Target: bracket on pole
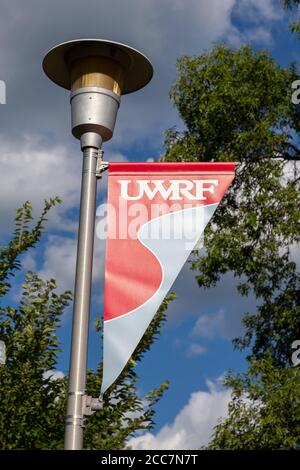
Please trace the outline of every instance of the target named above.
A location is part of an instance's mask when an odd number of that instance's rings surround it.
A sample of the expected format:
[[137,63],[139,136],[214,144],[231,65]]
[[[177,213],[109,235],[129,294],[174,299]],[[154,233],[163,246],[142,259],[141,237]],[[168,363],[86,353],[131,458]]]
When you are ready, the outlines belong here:
[[98,153],[97,164],[96,173],[96,177],[97,179],[101,179],[102,176],[101,176],[103,172],[107,170],[108,168],[109,163],[103,161],[103,157],[104,151],[101,149],[99,149]]
[[87,416],[91,416],[92,415],[97,411],[101,409],[102,409],[103,405],[102,401],[98,398],[93,398],[92,396],[84,395],[82,397],[82,412],[81,427],[85,427],[85,421]]

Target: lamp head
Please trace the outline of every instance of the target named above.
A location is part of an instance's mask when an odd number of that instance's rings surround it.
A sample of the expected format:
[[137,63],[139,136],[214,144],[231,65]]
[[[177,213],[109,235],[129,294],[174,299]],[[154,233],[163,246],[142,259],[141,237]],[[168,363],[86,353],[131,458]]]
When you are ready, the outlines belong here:
[[96,39],[82,39],[63,43],[50,50],[46,55],[43,61],[43,69],[47,76],[58,85],[71,91],[71,100],[72,132],[74,136],[80,139],[82,148],[94,142],[91,146],[100,147],[102,141],[107,141],[112,137],[121,95],[130,93],[138,90],[145,86],[151,79],[153,74],[153,69],[149,60],[138,51],[130,47],[116,42]]

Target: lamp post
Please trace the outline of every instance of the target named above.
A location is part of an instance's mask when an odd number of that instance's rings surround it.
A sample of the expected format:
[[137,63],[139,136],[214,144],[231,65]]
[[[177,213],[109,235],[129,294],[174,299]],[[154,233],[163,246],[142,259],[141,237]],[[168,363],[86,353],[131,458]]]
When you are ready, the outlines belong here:
[[72,336],[65,438],[65,450],[82,450],[84,418],[101,407],[100,401],[85,394],[86,377],[92,270],[96,199],[96,187],[97,179],[104,168],[101,149],[102,143],[112,138],[121,96],[140,89],[152,79],[153,71],[150,61],[138,51],[128,46],[111,41],[94,39],[82,39],[62,43],[49,51],[43,61],[44,72],[55,83],[71,91],[70,95],[72,130],[73,135],[80,140],[83,157],[80,210],[74,297]]

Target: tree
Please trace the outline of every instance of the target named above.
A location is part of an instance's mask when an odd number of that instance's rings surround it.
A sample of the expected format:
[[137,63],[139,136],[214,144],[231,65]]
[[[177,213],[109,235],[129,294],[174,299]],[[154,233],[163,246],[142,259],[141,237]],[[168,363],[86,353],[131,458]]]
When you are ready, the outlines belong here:
[[[248,295],[251,290],[261,302],[270,303],[281,293],[288,293],[292,286],[296,292],[299,287],[295,261],[291,258],[291,250],[300,240],[300,190],[299,166],[290,160],[300,152],[292,139],[293,133],[299,132],[299,108],[291,103],[291,85],[296,75],[295,66],[282,70],[266,52],[254,52],[248,46],[237,50],[217,45],[212,51],[195,58],[182,57],[178,63],[179,77],[172,89],[171,97],[188,129],[182,134],[173,129],[167,131],[165,160],[232,161],[237,162],[236,177],[214,216],[213,221],[206,230],[205,242],[206,254],[200,258],[197,253],[191,261],[191,268],[197,272],[197,279],[200,287],[213,287],[225,272],[231,271],[239,281],[238,290],[243,295]],[[249,315],[246,322],[247,334],[245,346],[259,338],[260,328],[253,330]],[[299,334],[299,324],[296,320],[293,336]]]
[[[246,296],[252,293],[257,297],[257,312],[244,314],[245,334],[233,342],[239,349],[248,348],[249,372],[244,378],[237,376],[234,383],[232,374],[227,381],[227,385],[234,385],[229,417],[217,427],[212,444],[232,448],[232,442],[236,442],[236,448],[249,448],[244,430],[245,418],[257,430],[264,431],[263,416],[254,410],[262,410],[251,391],[249,383],[254,384],[260,381],[262,391],[272,379],[276,390],[276,380],[293,380],[298,394],[300,385],[291,366],[292,342],[300,337],[299,296],[300,288],[300,278],[292,251],[299,244],[300,236],[300,182],[298,161],[300,153],[296,136],[299,132],[299,108],[291,103],[291,85],[297,77],[297,70],[294,64],[287,68],[281,68],[266,51],[253,51],[248,45],[236,50],[219,44],[210,51],[195,57],[183,56],[178,62],[179,75],[171,91],[171,98],[186,126],[185,132],[179,132],[174,128],[167,131],[165,161],[237,161],[236,177],[205,233],[205,254],[196,253],[190,263],[200,287],[208,288],[214,286],[225,272],[232,272],[237,280],[240,294]],[[270,448],[274,444],[269,433],[263,441],[267,448],[266,438],[270,437]],[[273,400],[266,398],[265,404],[269,410]],[[272,366],[280,375],[270,373]],[[297,440],[290,440],[292,447]],[[265,388],[267,398],[269,388]]]
[[[300,0],[281,0],[281,2],[285,10],[286,9],[292,10],[297,7],[299,8]],[[300,20],[298,19],[290,24],[290,27],[292,31],[297,33],[299,36],[300,32]]]
[[[30,272],[26,275],[22,290],[20,305],[16,307],[2,305],[0,309],[0,339],[6,343],[7,364],[0,364],[0,449],[63,449],[63,442],[67,385],[67,377],[62,378],[56,377],[55,370],[60,349],[57,333],[61,317],[71,300],[71,292],[56,294],[56,280],[43,281],[36,273]],[[126,439],[140,429],[151,429],[154,423],[154,407],[168,386],[167,382],[152,390],[144,397],[139,396],[137,390],[137,375],[134,369],[136,362],[140,361],[159,333],[165,318],[168,302],[175,297],[171,294],[163,303],[146,334],[134,353],[129,363],[116,383],[105,393],[103,409],[88,420],[85,435],[85,449],[120,449],[126,447]],[[8,293],[12,285],[12,280],[18,270],[22,267],[20,257],[28,249],[36,246],[44,231],[44,222],[49,211],[60,199],[55,198],[45,202],[44,210],[34,226],[30,227],[33,220],[31,205],[27,202],[16,212],[16,227],[12,240],[0,250],[0,294],[2,298]],[[102,362],[96,371],[88,371],[87,392],[96,397],[100,390],[102,375]],[[101,323],[99,319],[96,326],[101,332]]]
[[59,418],[64,412],[65,380],[52,378],[59,349],[55,331],[58,326],[59,317],[70,300],[70,292],[59,295],[55,293],[56,285],[54,279],[44,282],[34,273],[28,273],[25,280],[20,306],[18,309],[10,307],[1,308],[1,317],[0,334],[6,345],[7,355],[7,364],[0,367],[1,398],[0,409],[0,440],[2,449],[29,449],[56,448],[60,445],[63,433],[63,421]]
[[[62,412],[62,397],[66,394],[65,380],[52,378],[59,350],[56,332],[60,317],[70,301],[72,294],[68,291],[58,296],[55,292],[56,284],[54,279],[44,282],[34,273],[29,272],[26,276],[19,307],[0,306],[0,338],[5,342],[7,359],[5,364],[0,366],[0,441],[2,449],[12,449],[55,448],[59,445],[63,431],[62,421],[58,418]],[[16,226],[13,238],[8,245],[1,248],[0,255],[0,294],[2,298],[10,291],[12,278],[21,267],[20,256],[30,248],[34,247],[42,236],[47,213],[60,200],[56,198],[45,202],[43,213],[32,229],[28,226],[33,219],[31,206],[27,201],[16,213]]]
[[[137,362],[140,362],[147,351],[160,333],[162,326],[166,319],[166,312],[169,302],[175,298],[175,293],[170,293],[164,300],[156,315],[147,330],[143,338],[138,345],[127,365],[116,382],[104,393],[104,399],[103,408],[92,416],[89,421],[85,434],[85,447],[88,449],[98,449],[115,450],[127,448],[126,442],[129,436],[133,435],[137,430],[151,430],[154,423],[154,410],[156,404],[162,396],[164,392],[168,387],[168,381],[163,382],[158,388],[149,391],[147,395],[142,399],[136,392],[138,377],[134,369]],[[88,393],[96,397],[99,392],[102,378],[102,364],[101,362],[96,373],[90,371],[88,375],[87,386]],[[101,323],[96,326],[99,332],[101,328]]]
[[300,377],[298,368],[279,368],[274,365],[270,357],[266,357],[260,360],[252,360],[246,374],[231,375],[227,376],[226,385],[232,389],[232,397],[229,407],[229,417],[222,421],[216,426],[213,438],[206,449],[215,450],[223,449],[232,450],[283,450],[299,448],[300,426]]

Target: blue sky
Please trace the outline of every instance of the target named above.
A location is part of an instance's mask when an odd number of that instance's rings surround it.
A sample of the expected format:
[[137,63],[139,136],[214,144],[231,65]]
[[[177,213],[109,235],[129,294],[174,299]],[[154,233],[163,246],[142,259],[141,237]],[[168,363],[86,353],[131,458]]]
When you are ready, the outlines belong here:
[[[99,37],[127,43],[145,53],[153,62],[155,73],[152,82],[142,91],[123,98],[113,139],[105,145],[105,160],[142,161],[156,157],[163,152],[163,131],[172,126],[183,127],[168,97],[169,88],[176,77],[175,60],[182,53],[193,55],[210,49],[214,43],[225,42],[236,47],[249,42],[256,48],[268,48],[282,67],[299,58],[299,40],[288,29],[289,19],[296,14],[284,14],[277,0],[114,0],[77,2],[69,0],[37,1],[11,0],[1,7],[0,28],[0,79],[5,81],[7,89],[6,105],[0,105],[0,159],[1,163],[0,182],[0,216],[1,244],[6,240],[12,226],[14,209],[27,199],[32,201],[37,215],[45,198],[56,195],[62,196],[63,206],[54,210],[49,220],[47,233],[37,250],[24,256],[24,268],[38,271],[45,277],[56,276],[61,290],[73,288],[81,165],[80,145],[70,134],[68,93],[49,82],[41,71],[41,61],[48,49],[60,42],[80,37]],[[241,319],[243,312],[255,310],[255,300],[238,297],[235,287],[236,282],[229,273],[213,290],[205,291],[198,288],[192,273],[186,265],[173,287],[178,296],[168,309],[168,320],[159,339],[138,367],[141,394],[167,378],[171,386],[158,406],[154,431],[131,441],[136,448],[187,448],[205,443],[218,417],[225,414],[230,392],[221,389],[219,379],[228,369],[243,370],[245,366],[244,354],[233,350],[231,340],[242,333]],[[96,239],[91,327],[96,315],[102,312],[104,257],[104,243]],[[71,309],[64,316],[60,336],[63,350],[57,368],[66,373],[68,368],[71,322]],[[89,355],[89,366],[93,368],[101,358],[101,344],[91,328]],[[18,300],[23,273],[6,302]],[[99,183],[98,204],[105,198],[106,177]]]

